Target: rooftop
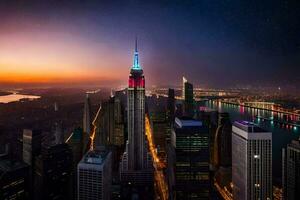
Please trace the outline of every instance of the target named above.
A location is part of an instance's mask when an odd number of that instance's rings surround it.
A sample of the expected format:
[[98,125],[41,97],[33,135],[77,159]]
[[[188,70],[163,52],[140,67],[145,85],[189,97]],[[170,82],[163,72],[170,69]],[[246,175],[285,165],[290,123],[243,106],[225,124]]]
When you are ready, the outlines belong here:
[[232,127],[232,132],[237,135],[238,135],[247,140],[272,140],[272,132],[268,131],[265,130],[259,127],[255,124],[253,122],[245,121],[235,121]]
[[267,132],[269,132],[261,128],[252,122],[246,121],[235,121],[233,125],[249,133]]
[[175,121],[176,125],[180,128],[187,127],[200,127],[202,126],[202,122],[197,120],[195,120],[191,118],[186,117],[178,118],[176,116]]
[[81,161],[81,163],[90,164],[94,164],[101,165],[106,158],[109,152],[106,150],[100,149],[102,150],[96,149],[95,150],[91,150],[86,153]]

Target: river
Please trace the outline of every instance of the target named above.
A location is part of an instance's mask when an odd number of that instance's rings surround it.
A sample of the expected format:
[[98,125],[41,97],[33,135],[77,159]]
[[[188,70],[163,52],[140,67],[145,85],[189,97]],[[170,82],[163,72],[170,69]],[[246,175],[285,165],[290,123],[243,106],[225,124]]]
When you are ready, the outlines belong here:
[[27,99],[31,100],[40,98],[40,96],[32,95],[18,94],[17,92],[13,92],[13,94],[6,95],[0,96],[0,103],[8,103],[12,102],[19,101],[22,99]]

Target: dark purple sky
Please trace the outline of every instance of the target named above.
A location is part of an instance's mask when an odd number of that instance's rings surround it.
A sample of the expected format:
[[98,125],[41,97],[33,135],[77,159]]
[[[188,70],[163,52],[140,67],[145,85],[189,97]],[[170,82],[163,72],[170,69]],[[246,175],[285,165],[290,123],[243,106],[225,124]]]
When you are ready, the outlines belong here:
[[[272,0],[268,1],[224,0],[200,0],[182,1],[176,0],[146,1],[96,1],[51,1],[23,1],[5,0],[0,2],[0,18],[2,22],[0,28],[0,37],[5,36],[11,39],[15,35],[25,35],[21,42],[34,40],[36,34],[40,42],[54,51],[64,45],[76,44],[73,49],[82,47],[84,57],[78,57],[89,62],[76,60],[74,67],[84,66],[84,72],[106,73],[106,77],[116,75],[112,78],[118,83],[126,83],[129,69],[131,63],[134,38],[137,34],[139,40],[140,58],[148,84],[179,84],[183,75],[196,84],[221,87],[255,83],[275,85],[300,83],[300,1]],[[60,48],[59,58],[67,62],[63,57],[73,57]],[[50,45],[55,37],[57,45]],[[75,52],[81,54],[80,50]],[[1,49],[5,53],[6,49]],[[80,70],[76,69],[80,75]]]

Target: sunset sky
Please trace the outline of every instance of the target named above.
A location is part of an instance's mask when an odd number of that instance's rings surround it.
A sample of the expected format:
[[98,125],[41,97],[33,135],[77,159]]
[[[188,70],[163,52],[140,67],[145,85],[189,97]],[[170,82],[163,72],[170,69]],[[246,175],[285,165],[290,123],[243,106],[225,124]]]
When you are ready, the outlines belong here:
[[147,83],[152,84],[179,84],[183,74],[196,84],[218,86],[233,86],[237,84],[247,84],[255,82],[277,84],[293,81],[300,82],[300,61],[300,14],[296,11],[300,4],[276,0],[265,3],[240,1],[217,1],[213,0],[193,1],[139,1],[135,0],[127,1],[92,1],[11,1],[5,0],[0,2],[0,83],[39,82],[43,83],[68,82],[95,82],[101,84],[107,83],[122,84],[126,83],[132,61],[135,36],[138,36],[141,63],[144,69]]

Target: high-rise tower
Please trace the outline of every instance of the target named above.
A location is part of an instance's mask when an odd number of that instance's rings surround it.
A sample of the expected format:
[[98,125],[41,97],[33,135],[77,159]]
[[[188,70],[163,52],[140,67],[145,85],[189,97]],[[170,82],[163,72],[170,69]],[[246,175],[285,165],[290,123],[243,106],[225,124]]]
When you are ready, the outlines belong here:
[[182,80],[182,97],[183,101],[185,98],[185,83],[187,83],[187,80],[183,75]]
[[137,42],[136,40],[134,55],[133,64],[130,72],[128,86],[128,93],[127,97],[128,107],[128,168],[137,170],[145,168],[145,154],[147,150],[145,146],[145,85],[145,81],[142,68],[139,63],[139,60],[137,46]]
[[91,108],[90,99],[88,94],[86,94],[85,104],[84,105],[83,122],[83,132],[89,134],[90,134],[91,128],[91,121],[90,116]]
[[235,121],[232,127],[232,171],[233,193],[233,199],[254,200],[259,199],[272,200],[272,133],[264,130],[254,124],[250,122],[244,121],[239,122]]
[[193,85],[187,81],[187,80],[184,76],[183,79],[183,91],[182,96],[183,94],[184,108],[184,115],[189,117],[193,117],[194,115],[194,100],[193,89]]
[[286,149],[283,149],[282,156],[283,167],[282,168],[282,180],[283,184],[284,200],[295,200],[300,198],[299,189],[300,191],[300,137],[298,140],[294,140],[289,144],[288,144]]
[[137,46],[137,40],[135,43],[135,48],[133,62],[130,72],[128,84],[127,101],[127,115],[128,139],[126,143],[126,149],[123,155],[120,168],[120,172],[121,180],[123,184],[129,184],[135,186],[147,186],[152,185],[153,171],[152,164],[148,150],[146,145],[145,130],[145,80],[142,69],[139,63],[139,60]]
[[170,199],[180,200],[181,199],[209,199],[210,187],[209,162],[209,129],[200,121],[185,117],[179,118],[176,117],[172,130],[171,137],[171,141],[168,147],[167,164],[167,173],[170,195]]

